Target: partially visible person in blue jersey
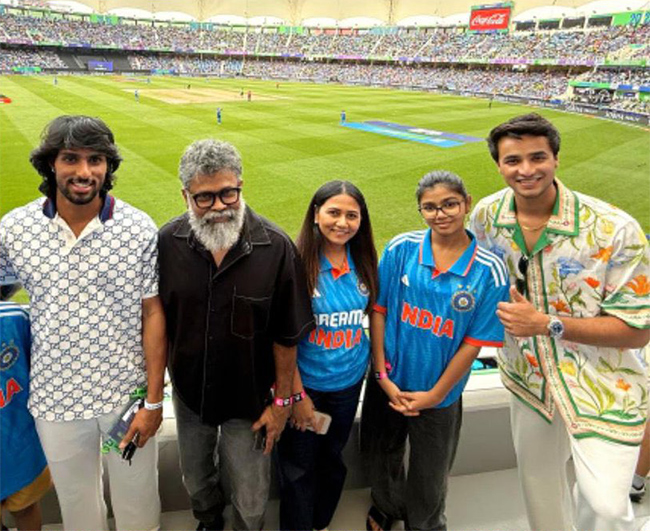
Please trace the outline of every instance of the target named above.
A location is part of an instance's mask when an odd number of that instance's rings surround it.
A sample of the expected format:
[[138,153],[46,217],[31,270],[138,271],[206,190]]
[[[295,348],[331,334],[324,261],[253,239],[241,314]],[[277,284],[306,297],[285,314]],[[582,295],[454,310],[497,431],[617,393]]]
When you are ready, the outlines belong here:
[[[374,305],[377,294],[377,257],[373,241],[371,224],[365,200],[360,190],[349,181],[329,181],[318,189],[309,204],[297,242],[298,250],[305,265],[317,328],[298,344],[297,367],[293,384],[293,411],[291,421],[293,428],[285,431],[278,447],[280,477],[281,481],[280,528],[284,530],[321,530],[327,528],[335,512],[343,487],[347,471],[341,455],[353,425],[363,380],[370,358],[370,343],[363,329],[364,317]],[[319,435],[306,429],[314,422],[314,411],[325,413],[333,417],[327,434]]]
[[[497,256],[478,247],[473,234],[465,229],[464,220],[471,207],[471,198],[459,176],[445,171],[433,171],[419,181],[416,193],[418,209],[429,228],[398,235],[387,244],[379,266],[379,296],[371,317],[370,325],[375,376],[368,384],[363,409],[362,443],[370,458],[371,491],[372,503],[367,520],[367,529],[390,529],[395,519],[404,520],[406,530],[446,530],[445,503],[448,475],[454,460],[461,426],[462,412],[461,395],[468,379],[471,366],[483,346],[497,347],[503,343],[504,329],[495,314],[498,302],[508,300],[509,281],[504,264]],[[407,437],[410,443],[409,470],[405,474],[404,459]]]
[[29,317],[28,313],[17,304],[3,301],[11,297],[14,291],[13,286],[2,286],[0,295],[0,510],[7,509],[15,519],[18,531],[29,531],[40,530],[42,521],[39,501],[51,486],[51,478],[45,457],[36,430],[34,420],[27,408],[29,389],[30,346],[31,341]]

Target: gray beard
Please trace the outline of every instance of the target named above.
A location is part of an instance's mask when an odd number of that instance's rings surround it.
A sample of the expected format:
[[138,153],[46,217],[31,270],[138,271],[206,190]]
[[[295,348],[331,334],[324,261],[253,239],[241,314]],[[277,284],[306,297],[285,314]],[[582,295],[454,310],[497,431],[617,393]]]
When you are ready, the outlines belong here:
[[[222,212],[209,211],[201,217],[197,216],[192,209],[188,209],[189,223],[197,240],[209,251],[214,252],[222,250],[227,250],[234,246],[238,240],[244,223],[245,207],[243,196],[239,202],[238,208],[229,208]],[[225,218],[229,221],[212,222],[212,220]]]

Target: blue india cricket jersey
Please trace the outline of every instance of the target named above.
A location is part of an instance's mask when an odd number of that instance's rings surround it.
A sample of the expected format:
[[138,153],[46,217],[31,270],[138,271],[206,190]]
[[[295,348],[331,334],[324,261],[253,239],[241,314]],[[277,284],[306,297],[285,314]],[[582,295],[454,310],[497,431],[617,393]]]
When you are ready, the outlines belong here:
[[[476,346],[502,346],[504,330],[495,313],[498,302],[508,300],[509,281],[505,266],[496,255],[477,246],[474,236],[467,231],[472,241],[463,254],[448,271],[442,272],[436,268],[431,248],[431,229],[402,234],[389,241],[379,265],[380,294],[375,309],[386,314],[384,344],[386,359],[391,365],[390,377],[400,389],[408,391],[428,391],[434,386],[463,342]],[[469,372],[451,391],[438,407],[447,407],[459,398],[469,376]]]
[[317,327],[298,344],[298,365],[304,386],[321,391],[338,391],[356,384],[363,376],[368,365],[370,348],[369,341],[363,329],[363,320],[368,300],[368,288],[358,279],[351,255],[348,249],[347,266],[340,270],[333,268],[325,256],[321,255],[317,287],[312,297],[312,306]]
[[30,327],[28,313],[15,303],[0,302],[0,501],[32,483],[45,468],[46,462],[35,427],[34,421],[27,408],[29,384]]

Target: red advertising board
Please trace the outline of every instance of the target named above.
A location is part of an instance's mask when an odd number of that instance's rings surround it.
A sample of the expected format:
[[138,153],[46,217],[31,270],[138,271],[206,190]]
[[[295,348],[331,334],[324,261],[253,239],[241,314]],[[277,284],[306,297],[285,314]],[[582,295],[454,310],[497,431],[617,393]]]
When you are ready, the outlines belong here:
[[507,30],[509,24],[511,11],[511,7],[502,7],[500,8],[488,8],[474,9],[471,11],[469,27],[470,31],[500,31]]

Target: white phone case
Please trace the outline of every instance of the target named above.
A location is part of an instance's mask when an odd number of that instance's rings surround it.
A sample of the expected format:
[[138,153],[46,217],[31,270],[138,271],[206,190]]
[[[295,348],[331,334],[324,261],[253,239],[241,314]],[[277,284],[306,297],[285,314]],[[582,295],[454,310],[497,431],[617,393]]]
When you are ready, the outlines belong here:
[[314,422],[307,427],[307,429],[314,432],[319,435],[323,435],[326,434],[330,426],[332,419],[330,415],[318,411],[314,411]]

